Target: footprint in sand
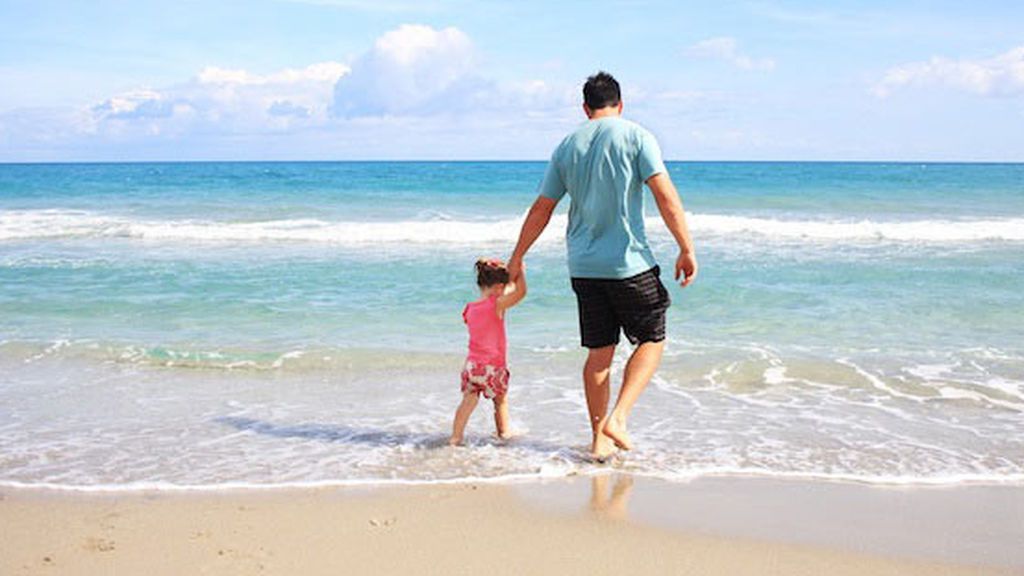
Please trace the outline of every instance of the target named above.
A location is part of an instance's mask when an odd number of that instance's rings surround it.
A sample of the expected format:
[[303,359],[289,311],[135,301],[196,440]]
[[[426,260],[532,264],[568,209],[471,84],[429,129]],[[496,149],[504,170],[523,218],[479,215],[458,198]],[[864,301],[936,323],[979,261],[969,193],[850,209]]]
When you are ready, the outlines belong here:
[[385,519],[370,519],[369,522],[372,527],[389,527],[394,525],[397,521],[397,517],[392,517]]
[[115,550],[115,542],[112,540],[96,537],[90,537],[85,540],[83,547],[87,550],[93,552],[109,552]]
[[261,560],[274,554],[268,554],[261,546],[256,554],[252,554],[230,548],[218,549],[217,554],[220,557],[226,557],[232,561],[245,563],[249,565],[249,567],[261,572],[265,569],[265,565]]

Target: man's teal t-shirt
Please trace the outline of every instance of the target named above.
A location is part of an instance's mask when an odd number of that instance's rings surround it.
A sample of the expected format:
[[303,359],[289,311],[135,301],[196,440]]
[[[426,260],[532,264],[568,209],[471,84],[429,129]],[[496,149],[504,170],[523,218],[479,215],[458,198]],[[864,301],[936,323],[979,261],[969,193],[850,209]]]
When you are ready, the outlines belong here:
[[564,139],[554,152],[539,190],[540,195],[558,201],[567,193],[571,199],[568,221],[567,238],[569,272],[571,277],[618,279],[630,277],[651,269],[656,263],[647,241],[644,228],[644,182],[653,175],[666,171],[657,142],[647,130],[616,115],[588,121]]

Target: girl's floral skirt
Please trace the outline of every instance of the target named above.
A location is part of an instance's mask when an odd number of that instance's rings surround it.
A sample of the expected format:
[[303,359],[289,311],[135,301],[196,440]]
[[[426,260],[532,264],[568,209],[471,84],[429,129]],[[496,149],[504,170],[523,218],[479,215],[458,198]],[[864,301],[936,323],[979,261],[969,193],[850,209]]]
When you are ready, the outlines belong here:
[[487,364],[479,364],[467,359],[461,375],[461,390],[463,394],[471,392],[480,394],[489,399],[507,394],[510,373],[507,367]]

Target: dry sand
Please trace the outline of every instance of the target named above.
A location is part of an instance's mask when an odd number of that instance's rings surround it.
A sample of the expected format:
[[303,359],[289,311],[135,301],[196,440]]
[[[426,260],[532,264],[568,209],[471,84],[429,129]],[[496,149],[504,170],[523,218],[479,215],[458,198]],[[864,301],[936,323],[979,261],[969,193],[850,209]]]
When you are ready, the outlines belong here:
[[[6,488],[0,495],[0,574],[136,575],[261,574],[301,575],[394,574],[521,574],[868,575],[1024,574],[1024,560],[999,542],[991,562],[979,562],[979,558],[928,558],[927,548],[896,555],[866,553],[828,541],[808,543],[800,534],[762,534],[756,530],[735,530],[752,524],[749,518],[720,519],[736,513],[714,503],[723,490],[746,503],[781,491],[766,484],[752,490],[748,482],[671,485],[611,476],[550,484],[460,485],[363,489],[339,488],[179,493],[88,493]],[[656,510],[670,511],[681,502],[690,508],[703,501],[706,508],[688,516],[690,525],[659,521]],[[1013,511],[996,521],[1012,523],[992,531],[1000,541],[1013,541],[1024,529]],[[782,497],[796,510],[821,506],[814,498],[801,503],[801,491]],[[801,525],[814,524],[810,516],[821,517],[820,526],[830,526],[828,510],[797,519]],[[858,542],[857,532],[871,529],[857,523],[842,536]],[[840,490],[839,508],[859,506]],[[998,497],[1020,498],[1020,488]],[[638,485],[647,496],[631,498]],[[630,500],[636,501],[639,513],[630,512]]]

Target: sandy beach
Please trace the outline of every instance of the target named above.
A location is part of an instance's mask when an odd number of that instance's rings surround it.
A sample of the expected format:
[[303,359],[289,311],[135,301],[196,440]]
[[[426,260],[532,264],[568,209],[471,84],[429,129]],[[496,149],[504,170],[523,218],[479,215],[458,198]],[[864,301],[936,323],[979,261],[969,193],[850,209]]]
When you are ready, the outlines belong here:
[[997,576],[1024,576],[1024,20],[1024,2],[631,2],[276,0],[260,2],[3,2],[0,21],[0,442],[0,576]]
[[1015,545],[1024,535],[1024,500],[1020,487],[884,488],[841,484],[721,478],[679,484],[612,474],[550,483],[504,484],[464,484],[378,488],[336,488],[251,491],[85,493],[5,488],[0,501],[0,574],[40,574],[474,574],[902,574],[921,575],[1018,574],[1024,571],[1024,556]]

